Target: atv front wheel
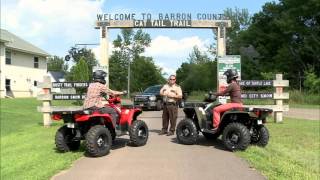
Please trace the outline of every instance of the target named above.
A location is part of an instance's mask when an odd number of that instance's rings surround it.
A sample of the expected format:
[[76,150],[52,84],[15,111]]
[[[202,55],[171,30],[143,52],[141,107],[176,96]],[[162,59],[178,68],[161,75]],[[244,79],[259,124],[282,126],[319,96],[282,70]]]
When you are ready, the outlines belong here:
[[232,151],[241,150],[245,150],[248,146],[250,143],[250,133],[247,127],[242,124],[238,123],[229,123],[231,124],[227,125],[223,132],[222,140],[227,148],[228,149]]
[[112,145],[112,138],[109,129],[105,128],[106,127],[99,125],[95,125],[97,126],[93,126],[88,132],[86,136],[86,150],[88,154],[89,155],[93,157],[98,157],[103,156],[109,153],[110,149]]
[[129,131],[130,141],[133,146],[141,146],[145,145],[148,139],[148,133],[149,135],[148,128],[148,127],[144,121],[140,120],[135,120],[130,127]]
[[55,142],[57,150],[63,152],[74,151],[79,149],[80,145],[80,141],[77,141],[73,140],[73,139],[75,135],[76,134],[72,133],[72,129],[68,128],[65,124],[64,126],[60,127],[56,133],[55,138]]
[[177,126],[176,131],[177,138],[179,143],[188,145],[192,145],[196,143],[198,136],[198,132],[195,123],[190,119],[184,119],[179,122]]
[[269,134],[268,130],[265,126],[261,125],[262,126],[253,127],[253,134],[251,136],[251,143],[254,144],[255,144],[259,146],[264,147],[268,144],[269,138]]

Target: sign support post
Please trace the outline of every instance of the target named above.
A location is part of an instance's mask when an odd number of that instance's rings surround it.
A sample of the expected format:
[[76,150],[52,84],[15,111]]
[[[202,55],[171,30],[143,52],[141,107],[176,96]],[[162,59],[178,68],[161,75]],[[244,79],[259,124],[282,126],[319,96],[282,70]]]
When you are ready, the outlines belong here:
[[105,77],[106,83],[106,85],[109,89],[109,66],[108,47],[108,28],[106,26],[102,26],[100,29],[101,34],[100,43],[100,66],[102,66],[102,67],[107,74],[106,79]]

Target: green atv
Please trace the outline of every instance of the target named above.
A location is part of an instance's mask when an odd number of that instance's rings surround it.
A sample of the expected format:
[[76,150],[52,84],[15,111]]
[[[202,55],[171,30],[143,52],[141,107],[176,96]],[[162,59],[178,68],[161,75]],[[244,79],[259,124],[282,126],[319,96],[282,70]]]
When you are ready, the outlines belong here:
[[266,122],[266,117],[273,112],[272,109],[262,108],[250,108],[246,107],[238,108],[234,108],[223,113],[221,113],[221,121],[217,129],[213,130],[212,120],[213,118],[213,108],[217,106],[222,105],[216,100],[217,98],[211,93],[209,93],[204,102],[194,103],[187,102],[184,108],[185,118],[178,123],[176,131],[177,138],[179,143],[184,144],[191,145],[196,143],[200,132],[202,133],[204,137],[211,140],[218,138],[222,133],[222,139],[226,148],[232,151],[241,150],[245,150],[251,144],[249,143],[264,147],[268,144],[269,136],[268,129],[264,125]]

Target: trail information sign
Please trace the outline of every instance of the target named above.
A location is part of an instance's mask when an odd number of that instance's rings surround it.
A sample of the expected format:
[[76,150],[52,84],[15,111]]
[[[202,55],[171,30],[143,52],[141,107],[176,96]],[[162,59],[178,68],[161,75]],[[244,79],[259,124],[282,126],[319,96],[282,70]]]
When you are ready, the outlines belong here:
[[[238,73],[239,77],[238,80],[241,80],[241,56],[239,55],[226,55],[228,56],[218,57],[217,71],[218,75],[217,77],[218,83],[217,82],[218,88],[217,86],[217,91],[223,91],[228,85],[226,79],[227,78],[223,75],[226,70],[229,69],[236,69]],[[222,103],[226,103],[226,97],[219,97],[219,101]]]

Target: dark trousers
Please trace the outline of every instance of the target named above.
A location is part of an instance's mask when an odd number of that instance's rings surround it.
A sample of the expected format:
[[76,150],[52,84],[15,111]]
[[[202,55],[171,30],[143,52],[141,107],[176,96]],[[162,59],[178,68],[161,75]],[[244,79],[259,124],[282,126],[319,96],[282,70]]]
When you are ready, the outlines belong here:
[[167,132],[169,123],[170,120],[170,128],[169,130],[174,133],[175,131],[176,124],[178,112],[178,106],[174,104],[170,105],[166,104],[163,106],[162,123],[162,131],[163,131]]
[[115,127],[117,120],[118,122],[119,116],[116,110],[110,107],[101,107],[103,108],[92,107],[98,109],[99,112],[103,114],[110,114],[112,118],[112,122]]

